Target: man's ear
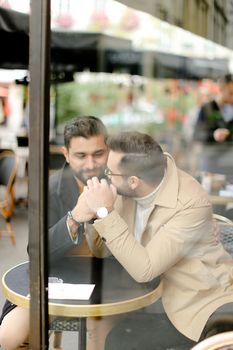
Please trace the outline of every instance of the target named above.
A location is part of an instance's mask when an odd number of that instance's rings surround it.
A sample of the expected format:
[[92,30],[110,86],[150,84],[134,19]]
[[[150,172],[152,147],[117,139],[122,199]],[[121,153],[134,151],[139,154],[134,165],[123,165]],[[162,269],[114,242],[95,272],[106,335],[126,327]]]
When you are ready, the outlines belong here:
[[62,152],[65,158],[67,163],[69,163],[68,150],[67,148],[63,146],[61,149]]
[[130,176],[127,181],[128,181],[128,184],[132,190],[134,190],[139,186],[140,180],[137,176]]

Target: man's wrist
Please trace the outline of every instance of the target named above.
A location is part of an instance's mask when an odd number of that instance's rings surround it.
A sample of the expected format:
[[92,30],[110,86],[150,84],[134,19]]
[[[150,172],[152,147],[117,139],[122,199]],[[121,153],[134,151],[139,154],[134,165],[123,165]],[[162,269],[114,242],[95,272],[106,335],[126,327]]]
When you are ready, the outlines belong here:
[[66,220],[67,226],[69,232],[70,238],[71,236],[72,241],[77,241],[80,226],[84,224],[75,220],[71,211],[68,211]]

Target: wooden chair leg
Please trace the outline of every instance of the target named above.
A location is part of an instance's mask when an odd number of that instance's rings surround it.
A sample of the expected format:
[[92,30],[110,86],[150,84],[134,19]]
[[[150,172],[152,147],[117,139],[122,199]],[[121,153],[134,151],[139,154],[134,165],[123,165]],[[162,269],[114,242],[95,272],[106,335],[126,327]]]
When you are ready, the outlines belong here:
[[16,245],[15,235],[14,234],[11,223],[12,222],[8,221],[6,222],[7,232],[9,233],[11,241],[13,245]]
[[11,223],[11,219],[12,213],[11,209],[7,206],[5,206],[0,209],[2,215],[5,220],[6,224],[6,230],[5,230],[1,230],[0,237],[1,238],[3,232],[7,231],[6,232],[10,237],[11,241],[13,245],[16,245],[15,235],[14,234]]
[[12,188],[10,194],[10,210],[12,216],[13,214],[15,206],[14,189],[15,188]]
[[2,234],[9,236],[13,245],[16,245],[16,241],[14,233],[12,227],[11,223],[10,218],[5,218],[6,224],[6,229],[0,229],[0,238],[4,235]]

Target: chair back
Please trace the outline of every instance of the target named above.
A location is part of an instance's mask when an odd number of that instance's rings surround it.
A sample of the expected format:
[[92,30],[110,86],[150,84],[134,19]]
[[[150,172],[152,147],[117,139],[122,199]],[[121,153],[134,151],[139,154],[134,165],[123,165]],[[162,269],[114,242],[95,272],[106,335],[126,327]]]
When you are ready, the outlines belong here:
[[233,350],[233,331],[228,332],[220,333],[219,334],[212,336],[198,343],[198,344],[191,348],[191,350]]
[[221,215],[215,214],[214,213],[214,217],[218,223],[220,230],[220,239],[226,251],[233,256],[233,222],[229,219]]
[[5,186],[7,190],[7,191],[11,191],[13,185],[15,180],[17,168],[17,162],[15,154],[13,151],[5,151],[0,153],[0,185]]
[[220,238],[226,251],[232,255],[233,257],[233,225],[231,226],[225,226],[227,225],[220,227]]

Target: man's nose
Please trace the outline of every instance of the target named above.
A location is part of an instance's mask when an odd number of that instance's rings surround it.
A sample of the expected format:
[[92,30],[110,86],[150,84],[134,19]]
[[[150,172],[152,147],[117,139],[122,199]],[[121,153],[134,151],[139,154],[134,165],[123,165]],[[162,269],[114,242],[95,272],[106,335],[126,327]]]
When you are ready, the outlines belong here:
[[93,157],[91,156],[87,158],[86,161],[86,167],[89,169],[93,169],[95,166],[95,161]]

